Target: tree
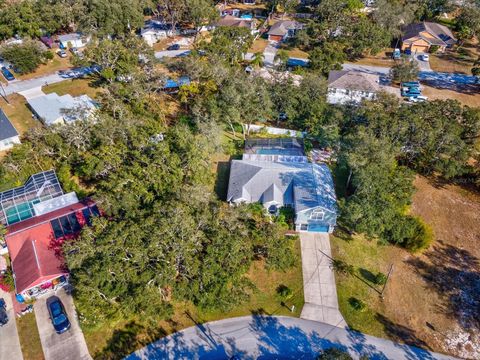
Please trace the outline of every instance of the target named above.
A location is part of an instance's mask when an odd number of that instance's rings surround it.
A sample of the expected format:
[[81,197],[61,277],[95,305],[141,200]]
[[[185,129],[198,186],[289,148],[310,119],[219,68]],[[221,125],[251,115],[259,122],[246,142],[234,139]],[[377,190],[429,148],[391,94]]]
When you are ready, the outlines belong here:
[[480,56],[474,63],[472,69],[471,68],[472,75],[479,77],[480,77]]
[[286,50],[280,49],[277,53],[274,58],[274,62],[278,64],[279,65],[277,65],[279,69],[286,69],[289,58],[289,54]]
[[311,69],[319,72],[324,75],[328,75],[329,72],[333,70],[337,70],[341,69],[341,66],[346,59],[346,57],[342,45],[336,42],[323,42],[321,46],[315,47],[309,54],[309,64]]
[[385,48],[389,46],[391,39],[391,34],[386,29],[365,17],[361,17],[352,22],[349,36],[349,41],[344,41],[346,44],[346,49],[349,59],[356,59],[368,54],[376,54]]
[[401,60],[397,61],[395,65],[390,69],[390,75],[394,81],[399,82],[404,82],[413,81],[417,80],[418,76],[419,69],[418,64],[414,61],[410,59],[406,59],[402,58]]
[[397,37],[401,35],[401,27],[414,21],[416,5],[412,2],[407,2],[400,0],[376,0],[375,5],[375,10],[372,15],[375,22],[381,27],[387,31],[393,36]]
[[317,356],[317,360],[352,360],[352,358],[347,351],[335,348],[329,348],[331,349],[324,350],[321,355]]
[[262,67],[263,65],[264,57],[263,52],[255,52],[252,60],[250,63],[252,66],[257,67]]
[[222,60],[231,65],[237,64],[241,61],[253,42],[253,38],[248,28],[240,27],[232,27],[220,26],[215,29],[212,35],[212,40],[208,43],[204,42],[202,47],[204,48],[208,55],[215,57]]
[[193,24],[195,30],[194,41],[195,42],[197,38],[198,34],[203,26],[209,24],[218,17],[218,12],[215,8],[213,2],[210,0],[185,0],[185,9],[184,16],[182,16],[182,19]]
[[36,70],[40,64],[44,62],[49,56],[35,43],[31,41],[28,41],[21,44],[8,45],[1,48],[0,53],[3,58],[8,61],[21,73],[30,73]]
[[480,7],[468,5],[461,8],[460,13],[456,19],[456,27],[460,34],[462,40],[470,39],[475,36],[480,37]]

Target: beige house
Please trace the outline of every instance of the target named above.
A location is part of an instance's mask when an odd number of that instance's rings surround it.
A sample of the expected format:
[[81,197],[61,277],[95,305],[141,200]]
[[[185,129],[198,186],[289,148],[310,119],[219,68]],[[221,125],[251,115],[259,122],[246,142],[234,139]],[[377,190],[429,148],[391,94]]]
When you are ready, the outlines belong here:
[[449,28],[441,24],[429,22],[422,22],[409,25],[404,28],[404,34],[402,38],[402,52],[409,49],[413,53],[424,53],[429,52],[431,46],[438,46],[440,51],[444,51],[454,45],[457,40]]

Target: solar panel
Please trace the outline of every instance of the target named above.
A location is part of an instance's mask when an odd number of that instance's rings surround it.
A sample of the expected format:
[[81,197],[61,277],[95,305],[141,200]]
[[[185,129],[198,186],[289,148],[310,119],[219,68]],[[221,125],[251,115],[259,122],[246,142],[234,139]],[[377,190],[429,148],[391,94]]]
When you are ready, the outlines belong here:
[[0,223],[8,225],[30,218],[34,216],[33,204],[34,204],[63,195],[63,191],[54,170],[50,170],[32,175],[22,186],[5,191],[0,193]]

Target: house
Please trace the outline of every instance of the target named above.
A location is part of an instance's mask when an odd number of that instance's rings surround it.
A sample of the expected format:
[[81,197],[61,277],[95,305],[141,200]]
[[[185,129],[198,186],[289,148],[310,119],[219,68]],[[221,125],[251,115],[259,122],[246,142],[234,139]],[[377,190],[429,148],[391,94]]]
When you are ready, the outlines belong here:
[[21,300],[26,300],[44,295],[51,290],[66,285],[68,281],[68,271],[65,266],[61,251],[61,246],[64,240],[75,237],[83,226],[91,224],[92,217],[100,215],[98,208],[94,202],[90,200],[79,201],[75,193],[64,193],[53,170],[49,170],[31,176],[22,186],[0,193],[0,223],[6,226],[6,232],[5,239],[10,257],[17,296]]
[[216,26],[220,26],[239,27],[244,27],[249,29],[253,33],[257,31],[256,29],[255,22],[253,19],[244,19],[228,15],[223,17],[216,23]]
[[179,34],[178,29],[172,29],[171,25],[160,21],[151,19],[145,22],[144,27],[140,30],[140,35],[146,43],[150,46],[152,46],[160,40],[170,36],[174,36]]
[[291,37],[295,36],[296,32],[304,28],[303,24],[296,21],[288,20],[283,20],[277,22],[273,24],[268,32],[268,40],[271,41],[280,42],[285,41]]
[[11,149],[15,144],[20,144],[19,134],[4,112],[0,108],[0,151]]
[[84,47],[90,42],[91,38],[90,36],[86,36],[80,33],[68,33],[70,34],[59,35],[58,38],[60,46],[60,48],[64,49],[71,48],[80,48]]
[[424,53],[429,52],[431,46],[438,46],[440,51],[445,51],[445,49],[452,47],[457,41],[450,29],[443,25],[437,23],[427,22],[421,22],[408,25],[403,29],[402,44],[402,51],[409,50],[413,53],[424,52]]
[[89,96],[85,95],[74,97],[68,94],[61,96],[55,93],[52,93],[27,99],[28,104],[33,113],[46,125],[61,124],[69,123],[75,121],[88,119],[93,113],[96,108],[96,104]]
[[303,151],[303,145],[300,140],[290,138],[284,139],[260,139],[246,140],[246,152],[241,160],[232,160],[227,198],[231,204],[250,203],[261,203],[270,214],[277,214],[281,207],[293,208],[295,213],[295,231],[321,232],[331,233],[336,225],[337,211],[335,194],[332,176],[328,167],[324,164],[309,163]]
[[331,104],[336,104],[359,103],[363,100],[374,100],[378,92],[383,91],[399,96],[398,89],[386,85],[382,85],[378,75],[370,74],[358,71],[344,70],[339,71],[330,71],[328,79],[328,87],[327,102]]
[[47,36],[42,36],[41,38],[40,36],[40,41],[49,49],[51,49],[52,48],[54,44],[54,40],[51,37]]

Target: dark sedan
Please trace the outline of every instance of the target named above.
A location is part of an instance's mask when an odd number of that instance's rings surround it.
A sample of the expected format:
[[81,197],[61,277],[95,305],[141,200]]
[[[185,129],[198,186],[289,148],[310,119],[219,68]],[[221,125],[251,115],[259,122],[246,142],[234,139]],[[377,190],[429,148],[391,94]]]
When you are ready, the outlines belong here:
[[15,78],[11,72],[10,72],[8,68],[2,66],[1,71],[6,80],[11,81],[15,80]]
[[56,296],[52,296],[47,299],[46,303],[53,326],[57,334],[61,334],[65,332],[70,329],[71,325],[66,313],[65,309],[60,299]]
[[6,309],[6,304],[3,298],[0,298],[0,326],[6,325],[8,322],[8,315]]

